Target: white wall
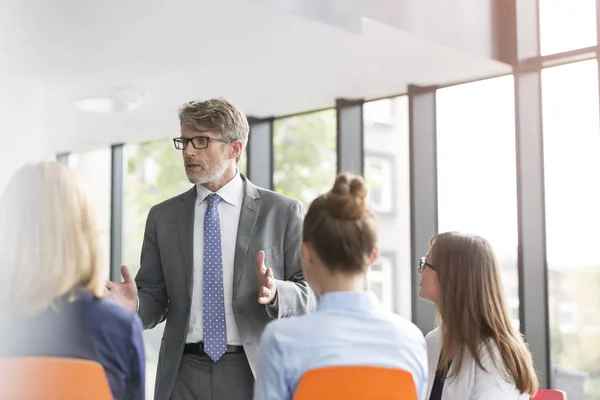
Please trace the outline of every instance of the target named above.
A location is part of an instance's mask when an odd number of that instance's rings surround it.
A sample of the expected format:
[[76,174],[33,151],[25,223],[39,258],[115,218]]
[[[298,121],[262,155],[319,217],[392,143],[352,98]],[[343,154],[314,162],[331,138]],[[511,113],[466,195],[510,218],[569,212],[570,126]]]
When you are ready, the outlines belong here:
[[[349,31],[355,34],[361,34],[365,27],[364,18],[383,23],[422,38],[474,55],[494,59],[493,4],[492,0],[357,0],[254,0],[260,3],[268,5],[308,19],[317,21]],[[400,51],[396,48],[392,51]]]
[[439,0],[398,0],[394,1],[380,0],[369,0],[364,2],[364,16],[389,25],[423,38],[467,53],[492,59],[495,57],[493,23],[493,2],[489,0],[455,0],[451,1]]
[[43,94],[42,85],[34,80],[0,73],[0,193],[2,192],[14,172],[25,163],[39,160],[47,153],[45,149],[45,141],[42,133],[43,125]]

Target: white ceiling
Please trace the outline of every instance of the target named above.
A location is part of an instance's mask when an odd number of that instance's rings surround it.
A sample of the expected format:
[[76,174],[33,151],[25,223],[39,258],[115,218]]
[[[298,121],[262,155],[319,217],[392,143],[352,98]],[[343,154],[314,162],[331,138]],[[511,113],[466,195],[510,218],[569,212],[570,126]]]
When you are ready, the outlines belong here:
[[[332,106],[336,97],[370,98],[405,92],[408,83],[424,85],[451,83],[510,72],[509,67],[499,62],[465,54],[370,20],[363,20],[362,33],[358,34],[304,18],[249,0],[107,0],[94,2],[70,0],[0,0],[0,73],[40,82],[43,89],[43,133],[54,152],[115,143],[170,136],[177,131],[176,108],[185,101],[216,96],[229,98],[247,114],[255,116],[274,116]],[[148,92],[147,101],[139,110],[126,113],[93,114],[80,111],[74,106],[78,98],[100,95],[110,88],[124,85]]]

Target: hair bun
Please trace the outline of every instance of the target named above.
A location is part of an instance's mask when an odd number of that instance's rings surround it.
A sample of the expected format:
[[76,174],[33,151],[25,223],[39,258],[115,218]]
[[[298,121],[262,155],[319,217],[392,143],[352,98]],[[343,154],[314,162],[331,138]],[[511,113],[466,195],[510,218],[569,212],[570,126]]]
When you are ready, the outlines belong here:
[[343,173],[338,175],[332,189],[325,196],[325,200],[327,204],[327,208],[331,216],[337,219],[343,220],[358,219],[362,217],[367,210],[367,195],[368,193],[366,183],[362,177],[347,173]]

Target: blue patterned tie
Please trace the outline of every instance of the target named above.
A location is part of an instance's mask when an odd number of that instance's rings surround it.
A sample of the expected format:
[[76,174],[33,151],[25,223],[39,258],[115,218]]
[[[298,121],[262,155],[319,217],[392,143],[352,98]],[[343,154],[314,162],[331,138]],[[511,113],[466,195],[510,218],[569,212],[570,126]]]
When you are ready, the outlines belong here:
[[227,344],[224,303],[222,255],[220,221],[217,206],[221,199],[217,194],[210,194],[207,198],[208,204],[204,221],[203,279],[203,320],[204,350],[215,362],[226,352]]

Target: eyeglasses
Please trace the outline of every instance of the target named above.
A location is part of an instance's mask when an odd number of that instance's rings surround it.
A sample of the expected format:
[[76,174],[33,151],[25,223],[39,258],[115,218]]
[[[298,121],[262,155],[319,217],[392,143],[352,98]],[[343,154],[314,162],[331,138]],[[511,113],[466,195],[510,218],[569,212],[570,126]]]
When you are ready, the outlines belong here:
[[425,270],[426,267],[428,267],[435,271],[436,270],[434,266],[431,264],[427,263],[427,257],[422,257],[419,262],[419,264],[417,268],[418,272],[421,273]]
[[185,150],[190,141],[195,149],[204,149],[208,147],[210,141],[214,141],[228,143],[234,141],[230,139],[219,138],[204,136],[198,136],[191,138],[181,137],[173,138],[174,147],[178,150]]

